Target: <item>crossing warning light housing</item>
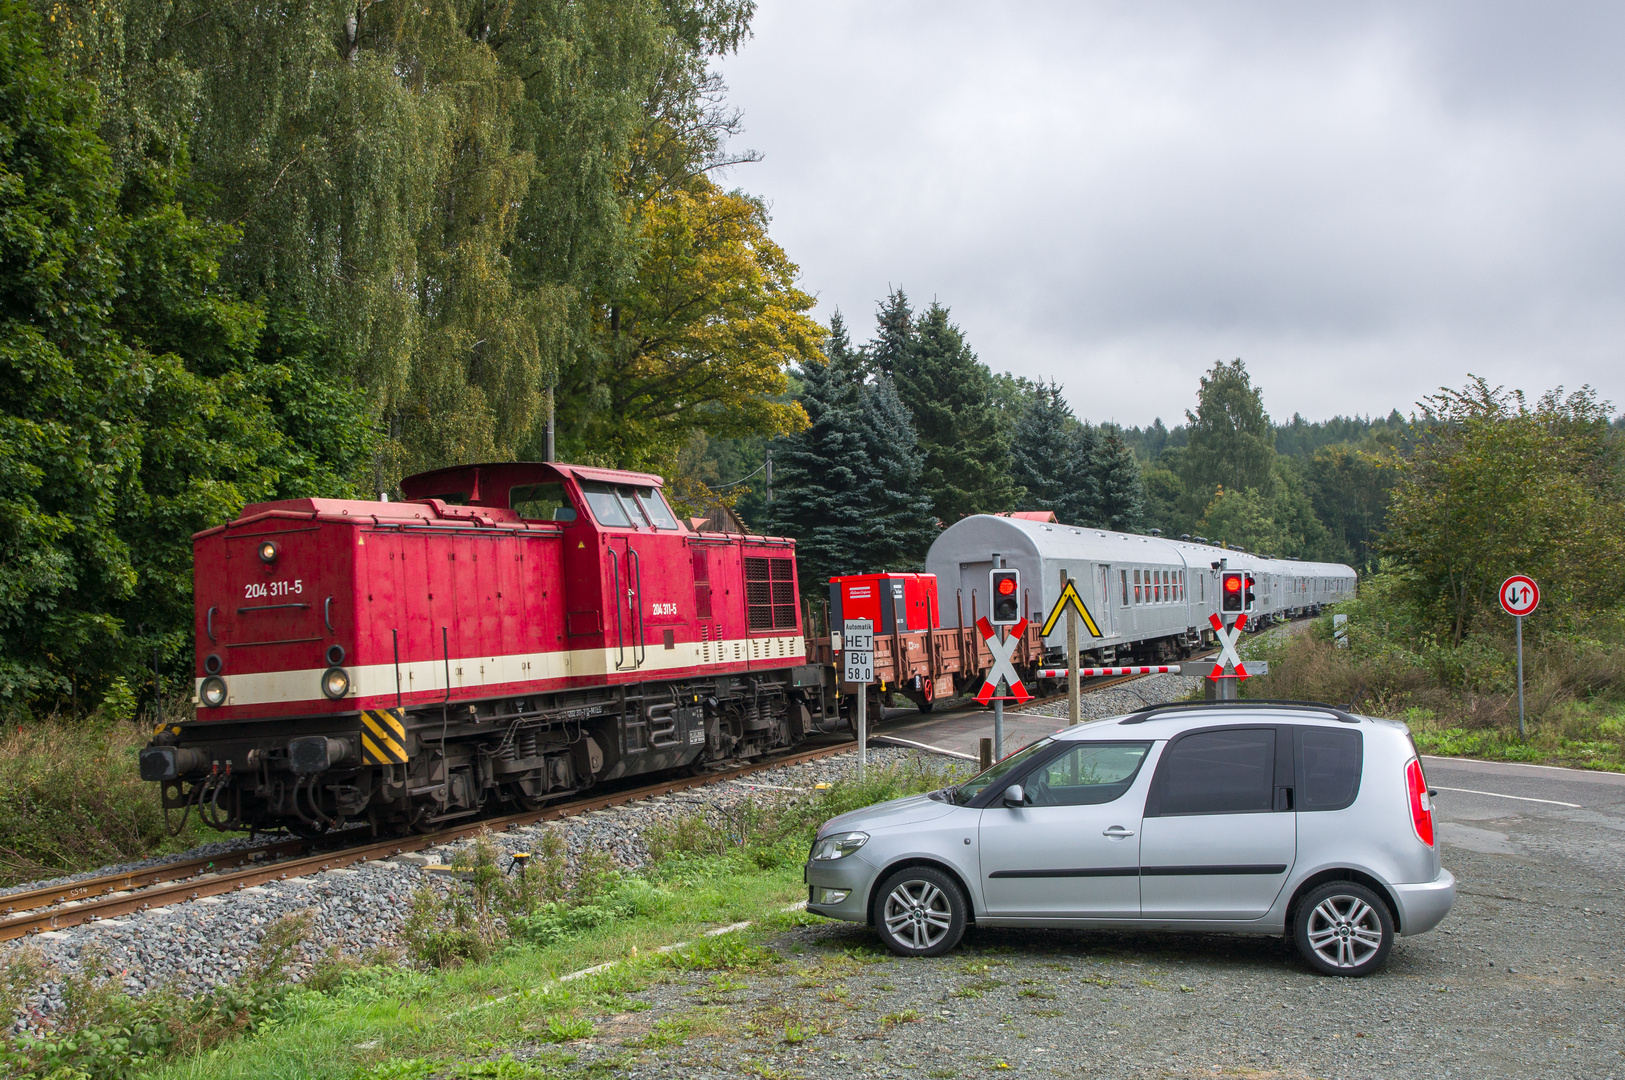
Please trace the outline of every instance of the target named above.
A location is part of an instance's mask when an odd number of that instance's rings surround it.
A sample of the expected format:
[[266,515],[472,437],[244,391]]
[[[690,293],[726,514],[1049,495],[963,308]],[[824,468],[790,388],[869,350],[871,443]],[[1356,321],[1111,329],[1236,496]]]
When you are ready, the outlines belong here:
[[1221,575],[1221,600],[1220,609],[1222,614],[1241,614],[1247,611],[1249,607],[1247,600],[1246,575],[1240,572],[1224,571]]
[[1244,580],[1243,598],[1244,604],[1243,611],[1250,614],[1255,610],[1255,598],[1254,593],[1255,579],[1252,575],[1246,574]]
[[990,575],[991,612],[989,622],[994,625],[1003,626],[1014,625],[1020,621],[1020,572],[1015,569],[993,569]]

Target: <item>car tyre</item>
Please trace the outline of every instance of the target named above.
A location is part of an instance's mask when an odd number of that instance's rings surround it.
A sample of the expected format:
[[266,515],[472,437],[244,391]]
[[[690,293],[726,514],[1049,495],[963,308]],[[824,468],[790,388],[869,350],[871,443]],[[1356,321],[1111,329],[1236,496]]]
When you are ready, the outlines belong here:
[[958,945],[964,934],[968,918],[968,902],[963,890],[951,876],[933,867],[917,866],[904,868],[886,877],[875,894],[873,924],[883,943],[895,954],[908,957],[925,957],[942,955]]
[[1304,896],[1298,904],[1294,921],[1294,939],[1301,956],[1319,973],[1336,976],[1361,977],[1377,971],[1387,959],[1395,938],[1393,918],[1386,901],[1370,888],[1352,881],[1332,881],[1317,887]]

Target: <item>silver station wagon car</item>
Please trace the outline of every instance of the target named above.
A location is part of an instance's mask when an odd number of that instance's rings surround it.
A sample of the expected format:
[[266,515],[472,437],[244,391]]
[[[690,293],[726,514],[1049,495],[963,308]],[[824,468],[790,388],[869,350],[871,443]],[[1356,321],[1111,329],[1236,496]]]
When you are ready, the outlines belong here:
[[1383,965],[1397,934],[1414,935],[1434,928],[1452,907],[1456,885],[1434,846],[1431,795],[1406,725],[1316,704],[1242,701],[1161,706],[1065,729],[1026,747],[957,787],[883,803],[834,818],[822,825],[806,866],[810,912],[872,925],[890,950],[903,955],[934,956],[956,947],[968,925],[1291,934],[1307,963],[1325,974],[1363,976]]

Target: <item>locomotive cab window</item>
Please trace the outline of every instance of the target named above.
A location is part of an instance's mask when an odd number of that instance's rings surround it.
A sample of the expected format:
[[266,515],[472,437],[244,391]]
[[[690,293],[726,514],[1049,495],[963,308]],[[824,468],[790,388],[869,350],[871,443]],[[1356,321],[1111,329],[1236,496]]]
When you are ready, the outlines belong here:
[[649,521],[656,529],[675,530],[679,528],[678,522],[665,501],[659,489],[651,486],[644,486],[635,489],[637,499]]
[[509,507],[523,519],[537,521],[571,522],[576,520],[577,513],[562,484],[557,481],[537,484],[512,487],[509,494]]
[[581,485],[582,492],[594,519],[601,525],[609,527],[630,527],[634,524],[614,487],[605,483],[584,481]]

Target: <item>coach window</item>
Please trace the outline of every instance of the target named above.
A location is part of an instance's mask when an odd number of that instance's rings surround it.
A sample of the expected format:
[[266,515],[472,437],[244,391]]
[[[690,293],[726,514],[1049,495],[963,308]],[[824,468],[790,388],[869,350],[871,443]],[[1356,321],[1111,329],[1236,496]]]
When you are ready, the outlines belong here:
[[1134,603],[1139,605],[1142,601],[1141,571],[1137,568],[1134,572]]
[[510,488],[509,507],[523,519],[537,521],[574,522],[577,518],[577,513],[559,481]]
[[1122,605],[1125,607],[1129,606],[1130,600],[1128,577],[1128,571],[1125,569],[1120,569],[1120,581],[1122,597]]
[[658,489],[651,486],[636,488],[637,498],[649,520],[656,529],[675,530],[679,528],[678,523]]
[[581,489],[593,516],[600,525],[611,527],[632,527],[632,521],[628,516],[625,508],[611,485],[597,482],[582,482]]

